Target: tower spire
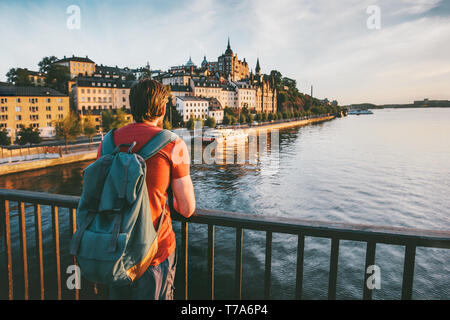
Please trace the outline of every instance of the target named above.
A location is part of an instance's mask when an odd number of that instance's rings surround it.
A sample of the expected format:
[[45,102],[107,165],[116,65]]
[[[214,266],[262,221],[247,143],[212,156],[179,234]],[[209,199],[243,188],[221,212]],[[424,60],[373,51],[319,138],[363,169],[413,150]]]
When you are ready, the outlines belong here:
[[259,56],[257,59],[257,62],[255,70],[256,74],[260,75],[261,71],[259,60]]

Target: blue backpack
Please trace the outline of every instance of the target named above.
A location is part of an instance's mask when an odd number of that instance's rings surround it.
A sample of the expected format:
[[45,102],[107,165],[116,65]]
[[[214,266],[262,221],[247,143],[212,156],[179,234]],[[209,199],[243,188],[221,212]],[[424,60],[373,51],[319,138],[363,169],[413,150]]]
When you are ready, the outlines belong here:
[[[177,135],[167,130],[163,130],[147,142],[143,148],[137,153],[131,153],[136,143],[114,146],[113,129],[103,139],[101,150],[101,157],[84,170],[82,194],[78,206],[76,220],[77,229],[70,244],[70,253],[76,257],[84,278],[96,283],[122,285],[129,284],[140,277],[150,265],[158,249],[157,236],[165,214],[165,205],[156,231],[154,227],[150,210],[146,180],[146,160],[156,154],[169,143],[177,138]],[[122,147],[129,147],[128,152],[120,152]]]

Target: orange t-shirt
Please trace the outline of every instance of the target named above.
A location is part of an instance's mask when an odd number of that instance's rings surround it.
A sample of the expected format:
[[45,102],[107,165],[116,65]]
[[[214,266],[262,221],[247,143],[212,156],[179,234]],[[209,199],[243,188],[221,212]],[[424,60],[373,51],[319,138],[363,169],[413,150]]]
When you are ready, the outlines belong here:
[[[146,180],[152,217],[155,228],[157,228],[160,217],[168,196],[167,191],[172,179],[181,178],[190,174],[189,156],[186,145],[182,139],[178,138],[171,142],[155,155],[146,161],[147,171],[146,176]],[[136,140],[137,145],[133,148],[133,152],[137,152],[154,136],[163,129],[143,123],[133,123],[114,131],[114,142],[116,146],[120,144],[129,144]],[[158,251],[151,265],[156,266],[165,260],[175,251],[176,245],[176,239],[172,227],[172,223],[169,206],[166,206],[166,215],[160,229],[158,237]],[[172,161],[172,154],[175,147],[179,157],[183,161]],[[100,156],[101,144],[98,150],[98,157]]]

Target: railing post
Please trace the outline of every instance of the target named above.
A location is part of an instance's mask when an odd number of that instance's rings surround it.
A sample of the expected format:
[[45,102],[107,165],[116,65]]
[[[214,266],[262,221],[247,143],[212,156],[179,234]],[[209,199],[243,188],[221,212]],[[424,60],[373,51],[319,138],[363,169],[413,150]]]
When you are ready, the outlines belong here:
[[270,299],[271,276],[271,272],[272,252],[272,232],[267,230],[266,235],[266,242],[265,263],[265,271],[264,292],[264,298],[266,299]]
[[215,235],[215,226],[209,223],[208,228],[208,280],[209,284],[210,296],[211,300],[214,300],[214,257]]
[[183,220],[181,223],[181,230],[182,252],[182,269],[184,276],[184,299],[188,301],[188,222],[187,222]]
[[[70,220],[70,224],[71,236],[76,232],[76,208],[70,208],[69,211]],[[75,288],[75,300],[79,300],[79,289],[77,288]],[[73,258],[74,265],[76,266],[78,265],[77,262],[75,255]],[[79,275],[80,279],[80,283],[81,281],[81,275]]]
[[369,277],[369,274],[367,273],[368,267],[375,264],[376,244],[375,242],[369,241],[371,242],[367,242],[366,257],[365,267],[364,272],[364,278],[363,295],[363,299],[366,300],[371,300],[372,298],[372,294],[373,290],[368,287],[367,281]]
[[24,289],[24,299],[27,300],[29,299],[28,280],[28,263],[27,250],[26,231],[25,210],[25,206],[24,202],[18,202],[19,218],[20,245],[22,256],[23,269]]
[[415,244],[408,244],[405,249],[404,268],[403,272],[402,291],[402,300],[411,300],[412,298],[413,283],[415,262],[416,246]]
[[52,206],[51,211],[52,209],[52,221],[53,233],[53,237],[55,252],[56,269],[57,277],[57,299],[60,300],[62,299],[61,273],[60,256],[59,234],[58,208],[57,206],[56,206]]
[[44,280],[43,255],[42,223],[41,208],[40,204],[34,204],[34,209],[35,234],[36,252],[36,256],[38,263],[39,268],[40,290],[40,297],[43,301],[45,297]]
[[331,247],[330,271],[329,275],[329,279],[328,298],[330,300],[335,300],[336,298],[337,275],[338,267],[338,263],[339,243],[339,239],[335,238],[332,238]]
[[1,207],[3,215],[2,221],[4,225],[5,246],[6,250],[6,258],[7,256],[6,263],[7,272],[8,286],[8,299],[11,300],[13,299],[13,267],[12,263],[11,242],[10,216],[9,207],[9,201],[2,199],[1,202]]
[[304,235],[300,234],[298,236],[297,256],[297,260],[296,281],[296,300],[300,300],[302,295],[303,279],[304,257],[304,243],[305,239]]
[[236,228],[236,256],[235,277],[235,293],[236,299],[242,300],[242,256],[243,234],[243,230],[241,227],[237,227],[239,228]]

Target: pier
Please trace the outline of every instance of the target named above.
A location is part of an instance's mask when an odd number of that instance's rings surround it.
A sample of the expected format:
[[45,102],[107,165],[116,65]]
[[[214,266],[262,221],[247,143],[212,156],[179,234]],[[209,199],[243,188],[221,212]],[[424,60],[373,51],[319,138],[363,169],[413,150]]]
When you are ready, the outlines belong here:
[[[256,230],[265,232],[265,254],[264,299],[271,299],[272,247],[272,240],[275,233],[289,234],[297,236],[296,269],[295,281],[296,287],[295,294],[292,299],[302,299],[305,237],[315,237],[331,239],[331,246],[328,285],[328,300],[336,299],[339,250],[340,242],[344,240],[358,241],[366,244],[365,270],[376,263],[375,258],[377,244],[390,244],[405,247],[401,298],[407,300],[412,299],[416,251],[420,247],[450,249],[450,230],[439,231],[342,223],[326,221],[316,221],[275,217],[265,217],[249,214],[198,209],[192,218],[186,219],[175,213],[172,218],[181,223],[181,256],[178,260],[178,266],[181,270],[183,287],[176,290],[182,290],[183,299],[189,299],[188,278],[197,276],[188,271],[189,248],[188,241],[190,224],[198,224],[207,225],[208,241],[208,252],[207,271],[209,298],[214,299],[215,226],[230,227],[235,230],[236,244],[235,256],[228,259],[235,259],[234,296],[229,298],[242,299],[242,271],[244,239],[243,230]],[[8,299],[29,299],[29,264],[31,260],[38,265],[40,299],[45,299],[47,295],[44,273],[44,261],[42,223],[43,218],[51,219],[52,223],[53,268],[55,272],[51,276],[56,283],[56,299],[81,299],[90,297],[76,289],[69,294],[63,293],[65,284],[62,279],[62,275],[68,264],[76,262],[72,258],[63,262],[60,257],[67,254],[61,245],[62,236],[68,241],[75,231],[76,221],[76,213],[79,197],[27,191],[0,189],[0,232],[4,242],[4,253],[7,272],[1,282],[0,294],[5,294]],[[13,263],[12,240],[14,235],[20,243],[20,264]],[[25,208],[32,206],[34,230],[27,230]],[[60,211],[64,208],[69,214],[65,216],[70,227],[63,233],[60,227]],[[363,299],[372,299],[372,291],[366,285],[367,273],[361,286]],[[27,236],[32,231],[35,237],[35,247],[32,255],[28,255]],[[19,235],[13,233],[11,226],[11,219],[14,215],[19,217]],[[50,217],[43,217],[41,206],[50,206]],[[14,275],[17,268],[22,275],[20,281]],[[21,288],[19,297],[14,288]],[[90,284],[93,293],[97,286]]]

